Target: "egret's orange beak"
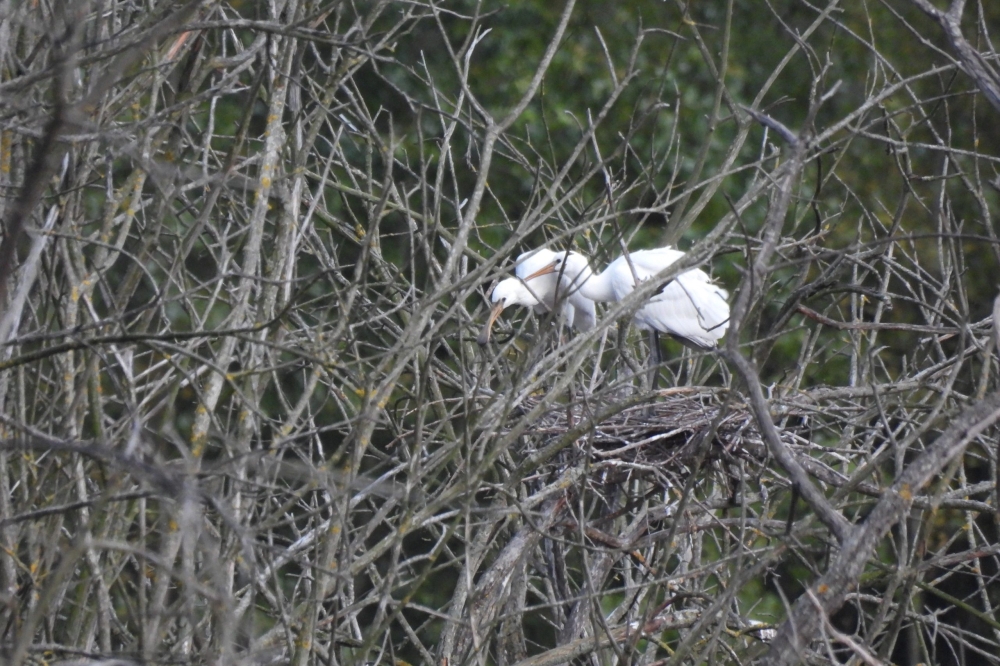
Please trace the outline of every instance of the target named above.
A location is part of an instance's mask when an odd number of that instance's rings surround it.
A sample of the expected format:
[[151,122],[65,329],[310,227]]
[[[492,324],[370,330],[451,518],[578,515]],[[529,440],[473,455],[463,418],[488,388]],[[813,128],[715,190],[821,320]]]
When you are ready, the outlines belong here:
[[552,263],[525,277],[522,281],[526,282],[534,278],[544,275],[551,274],[556,272],[556,266],[558,265],[558,261],[553,261]]
[[493,308],[487,321],[483,329],[477,339],[479,345],[484,346],[489,342],[491,333],[492,326],[504,308],[505,306],[504,300],[501,299]]

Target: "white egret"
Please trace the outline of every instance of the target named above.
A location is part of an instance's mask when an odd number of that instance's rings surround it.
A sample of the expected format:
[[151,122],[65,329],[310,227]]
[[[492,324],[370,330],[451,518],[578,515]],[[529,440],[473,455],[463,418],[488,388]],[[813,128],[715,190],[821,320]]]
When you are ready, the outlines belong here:
[[[730,314],[727,291],[714,284],[706,273],[699,269],[690,269],[676,276],[637,310],[634,316],[638,328],[667,334],[685,344],[701,349],[714,349],[728,328]],[[563,289],[598,302],[621,301],[633,291],[638,281],[648,280],[685,255],[672,247],[648,250],[638,250],[617,258],[600,274],[594,274],[586,257],[576,252],[556,252],[547,264],[525,278],[530,287],[536,280],[557,275]]]
[[[540,313],[552,311],[558,306],[565,325],[584,331],[592,329],[596,322],[596,309],[593,301],[574,290],[560,290],[560,281],[557,275],[539,273],[542,269],[555,261],[558,253],[544,247],[518,256],[515,272],[517,277],[504,279],[497,284],[491,295],[491,300],[495,305],[477,341],[483,346],[488,342],[493,324],[503,309],[512,305],[520,305],[533,308]],[[531,274],[536,274],[529,285],[526,281]]]

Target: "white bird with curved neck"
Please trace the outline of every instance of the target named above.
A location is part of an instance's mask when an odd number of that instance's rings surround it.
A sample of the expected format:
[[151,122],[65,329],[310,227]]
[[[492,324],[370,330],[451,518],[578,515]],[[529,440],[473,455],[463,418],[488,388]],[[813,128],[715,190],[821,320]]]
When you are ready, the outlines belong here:
[[[514,274],[518,277],[504,279],[497,284],[490,297],[494,307],[477,341],[484,346],[489,340],[493,324],[503,310],[512,305],[531,307],[538,313],[546,313],[559,308],[559,313],[565,325],[583,331],[592,329],[596,322],[596,309],[593,301],[574,290],[562,289],[558,275],[539,273],[547,266],[552,264],[559,254],[545,247],[521,254],[518,258]],[[527,280],[532,274],[537,274],[528,284]]]

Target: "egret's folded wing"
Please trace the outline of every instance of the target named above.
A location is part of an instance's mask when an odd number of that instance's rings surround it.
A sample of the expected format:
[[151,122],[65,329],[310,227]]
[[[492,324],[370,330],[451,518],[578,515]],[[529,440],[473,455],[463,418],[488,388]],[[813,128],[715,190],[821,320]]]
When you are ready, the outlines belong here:
[[730,312],[725,290],[688,273],[684,273],[669,283],[652,299],[637,312],[635,317],[639,325],[668,333],[703,348],[715,348],[718,340],[723,337],[728,327]]

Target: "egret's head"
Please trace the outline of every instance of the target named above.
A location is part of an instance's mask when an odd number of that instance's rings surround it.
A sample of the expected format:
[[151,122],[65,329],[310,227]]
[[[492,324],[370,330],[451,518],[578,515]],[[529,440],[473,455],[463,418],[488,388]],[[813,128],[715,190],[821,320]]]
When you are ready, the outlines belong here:
[[519,278],[508,278],[499,282],[493,290],[491,297],[494,306],[484,327],[476,341],[482,346],[489,342],[492,326],[504,308],[513,305],[535,306],[539,301],[524,284]]
[[550,249],[544,247],[535,249],[520,255],[516,261],[515,273],[517,277],[523,279],[549,265],[555,260],[558,253]]
[[526,282],[534,278],[552,274],[559,275],[561,280],[579,283],[587,279],[590,274],[589,262],[584,256],[574,251],[551,252],[548,262],[529,275],[523,278]]

